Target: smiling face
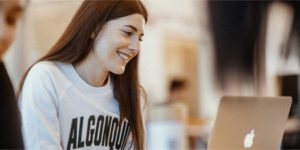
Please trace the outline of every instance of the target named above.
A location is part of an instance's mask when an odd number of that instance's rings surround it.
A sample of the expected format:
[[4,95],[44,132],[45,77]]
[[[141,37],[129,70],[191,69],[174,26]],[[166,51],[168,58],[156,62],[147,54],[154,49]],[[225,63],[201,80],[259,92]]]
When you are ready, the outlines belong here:
[[139,14],[134,14],[119,18],[109,21],[105,24],[104,24],[102,28],[98,34],[94,42],[93,48],[92,52],[97,56],[95,58],[97,62],[105,71],[114,73],[115,74],[124,74],[126,64],[139,53],[141,39],[143,35],[145,20],[143,16]]
[[16,24],[21,12],[22,12],[22,9],[18,0],[13,0],[9,1],[0,1],[0,58],[1,60],[4,54],[7,50],[13,41],[15,37],[16,28]]

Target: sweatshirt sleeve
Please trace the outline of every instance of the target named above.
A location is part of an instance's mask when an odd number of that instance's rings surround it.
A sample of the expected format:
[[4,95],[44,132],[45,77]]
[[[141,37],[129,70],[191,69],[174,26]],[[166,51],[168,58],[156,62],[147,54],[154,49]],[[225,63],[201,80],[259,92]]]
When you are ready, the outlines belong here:
[[58,150],[62,149],[60,135],[60,129],[58,117],[57,106],[57,96],[53,87],[51,75],[47,70],[45,66],[37,64],[32,68],[27,76],[22,89],[21,94],[19,98],[19,105],[21,113],[22,119],[22,130],[25,148],[29,150],[40,150],[53,149]]

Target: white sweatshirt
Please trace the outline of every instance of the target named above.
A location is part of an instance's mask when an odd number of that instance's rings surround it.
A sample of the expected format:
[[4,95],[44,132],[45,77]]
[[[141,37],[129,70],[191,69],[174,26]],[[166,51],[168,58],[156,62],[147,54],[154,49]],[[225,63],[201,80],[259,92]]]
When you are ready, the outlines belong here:
[[[120,127],[118,126],[120,113],[118,103],[113,94],[113,90],[110,81],[103,87],[94,87],[88,84],[79,76],[74,68],[71,64],[65,64],[57,62],[44,61],[37,64],[31,69],[26,78],[19,100],[19,105],[22,117],[22,129],[25,147],[26,149],[31,150],[88,149],[97,149],[101,150],[116,149],[128,149],[131,145],[132,140],[128,120],[123,121]],[[133,144],[131,149],[133,149]]]

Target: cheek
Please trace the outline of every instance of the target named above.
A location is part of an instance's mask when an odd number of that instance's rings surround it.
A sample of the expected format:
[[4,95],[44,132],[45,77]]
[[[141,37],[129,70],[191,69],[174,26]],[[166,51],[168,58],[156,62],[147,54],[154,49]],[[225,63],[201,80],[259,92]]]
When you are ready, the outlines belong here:
[[95,41],[93,49],[96,51],[97,55],[99,55],[100,57],[107,56],[105,55],[109,54],[110,48],[111,50],[110,41]]
[[130,42],[130,39],[129,38],[124,36],[125,35],[119,34],[115,34],[114,36],[110,37],[110,40],[111,46],[116,48],[117,49],[122,49],[127,48]]
[[106,64],[104,65],[108,68],[112,68],[110,67],[114,66],[115,62],[118,58],[116,57],[118,56],[116,50],[116,48],[113,43],[109,42],[104,42],[106,43],[97,44],[95,45],[94,49],[98,58],[100,62],[98,63]]
[[129,46],[126,45],[128,45],[126,41],[122,39],[119,38],[118,40],[112,40],[107,43],[105,47],[106,51],[105,49],[105,52],[110,58],[115,57],[117,57],[118,56],[117,51],[124,49],[125,49]]
[[118,37],[115,37],[111,35],[110,36],[104,35],[103,35],[102,39],[101,37],[96,41],[95,41],[94,45],[94,49],[104,54],[108,54],[114,51],[115,50],[117,50],[118,46],[121,43],[115,39],[118,39]]
[[127,39],[120,35],[115,34],[108,36],[106,36],[102,35],[102,39],[101,37],[95,41],[94,45],[94,49],[98,58],[100,62],[98,62],[104,64],[105,68],[108,70],[117,74],[119,74],[124,71],[125,65],[126,65],[117,53],[117,51],[123,49],[127,49],[128,47],[128,41],[126,41]]

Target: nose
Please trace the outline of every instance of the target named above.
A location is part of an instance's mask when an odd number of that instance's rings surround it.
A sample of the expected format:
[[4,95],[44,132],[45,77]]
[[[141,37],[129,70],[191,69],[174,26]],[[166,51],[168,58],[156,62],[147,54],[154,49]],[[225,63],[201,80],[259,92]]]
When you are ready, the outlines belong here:
[[136,53],[138,53],[140,49],[140,43],[139,39],[133,39],[130,44],[128,48]]

